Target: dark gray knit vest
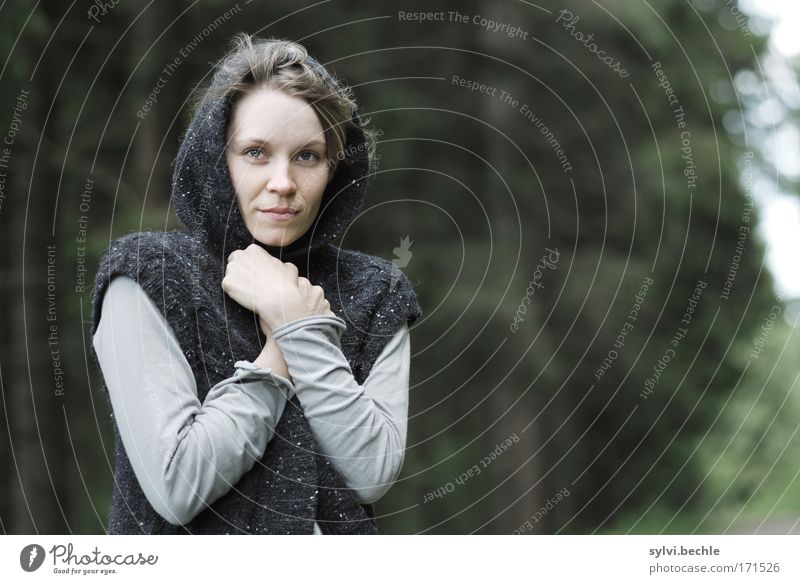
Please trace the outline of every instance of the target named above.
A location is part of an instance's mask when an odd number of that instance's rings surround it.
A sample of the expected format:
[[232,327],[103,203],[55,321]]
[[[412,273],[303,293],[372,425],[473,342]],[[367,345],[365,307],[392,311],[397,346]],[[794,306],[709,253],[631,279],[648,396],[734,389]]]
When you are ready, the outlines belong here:
[[[285,248],[271,248],[254,241],[239,213],[224,155],[226,126],[231,112],[228,98],[207,99],[199,108],[182,141],[173,174],[172,201],[186,231],[132,233],[113,241],[100,260],[94,286],[92,336],[97,331],[104,292],[113,277],[124,274],[134,279],[144,288],[171,326],[192,369],[201,403],[212,386],[233,374],[236,360],[255,360],[266,341],[255,314],[237,304],[222,291],[221,282],[229,252],[256,243],[281,260],[294,263],[302,276],[322,287],[333,311],[347,322],[341,346],[358,384],[363,384],[382,349],[404,321],[411,325],[422,313],[410,282],[392,262],[356,251],[341,249],[332,244],[361,210],[369,171],[361,116],[354,116],[358,127],[348,130],[346,154],[325,192],[316,222],[302,238]],[[316,520],[324,533],[377,533],[370,505],[361,505],[327,458],[320,453],[297,397],[288,403],[262,458],[225,494],[183,527],[169,524],[149,504],[135,476],[112,414],[116,450],[115,481],[107,532],[113,534],[224,534],[311,534]],[[211,85],[226,81],[218,73]]]

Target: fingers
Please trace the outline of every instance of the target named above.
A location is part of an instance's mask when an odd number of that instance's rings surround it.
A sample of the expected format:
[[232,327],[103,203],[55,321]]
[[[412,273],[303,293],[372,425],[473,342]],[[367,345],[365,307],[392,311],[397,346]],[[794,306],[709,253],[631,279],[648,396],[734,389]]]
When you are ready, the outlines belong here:
[[325,296],[324,291],[320,286],[312,286],[310,289],[310,295],[316,305],[320,307],[323,313],[327,313],[334,314],[331,308],[329,302]]
[[317,285],[312,285],[309,280],[304,277],[298,277],[298,289],[307,297],[308,306],[315,310],[318,314],[327,314],[335,316],[325,295],[324,289]]
[[269,260],[277,262],[283,263],[257,244],[253,243],[242,250],[242,249],[233,250],[228,256],[227,261],[229,262],[235,258],[236,254],[240,254],[245,253],[253,255],[260,255],[264,256]]
[[308,279],[304,277],[298,277],[298,288],[303,292],[308,295],[317,299],[324,298],[324,290],[320,286],[316,285],[312,285]]

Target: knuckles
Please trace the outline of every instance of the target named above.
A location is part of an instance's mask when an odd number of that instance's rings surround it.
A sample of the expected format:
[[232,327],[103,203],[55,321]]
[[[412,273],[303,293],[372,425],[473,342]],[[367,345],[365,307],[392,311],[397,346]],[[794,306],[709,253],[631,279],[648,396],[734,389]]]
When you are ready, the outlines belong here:
[[[237,284],[244,274],[253,274],[252,270],[257,270],[255,262],[269,262],[277,269],[283,268],[286,274],[290,274],[290,280],[296,284],[297,288],[307,301],[327,312],[331,312],[329,301],[325,297],[324,289],[320,286],[312,284],[307,278],[300,276],[297,266],[290,262],[283,262],[279,259],[272,256],[257,244],[253,243],[249,245],[244,249],[235,250],[229,254],[224,276],[221,282],[222,289],[227,293],[236,292]],[[279,284],[281,277],[274,283]]]

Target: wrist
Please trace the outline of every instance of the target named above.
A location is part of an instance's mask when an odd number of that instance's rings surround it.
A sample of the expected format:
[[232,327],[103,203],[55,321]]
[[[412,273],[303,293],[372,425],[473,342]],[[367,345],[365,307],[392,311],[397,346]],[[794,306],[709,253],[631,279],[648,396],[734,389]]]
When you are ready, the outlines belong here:
[[259,325],[262,331],[267,337],[271,336],[272,331],[275,327],[271,326],[270,323],[259,314]]
[[268,319],[259,316],[260,325],[265,334],[269,336],[274,331],[287,325],[302,319],[321,315],[305,313],[299,313],[295,314],[281,314],[278,318],[272,317]]
[[259,367],[270,370],[274,373],[288,379],[291,379],[286,362],[283,358],[282,351],[273,338],[268,339],[260,354],[252,362]]
[[315,313],[306,311],[307,312],[292,314],[281,314],[279,318],[270,317],[266,318],[261,315],[267,313],[259,313],[259,323],[261,328],[265,335],[270,336],[273,331],[293,322],[306,318],[321,316],[338,317],[330,308],[322,312]]
[[287,305],[286,310],[261,310],[258,312],[260,325],[265,334],[269,335],[270,332],[286,324],[304,316],[304,314],[295,314],[296,310],[293,312]]

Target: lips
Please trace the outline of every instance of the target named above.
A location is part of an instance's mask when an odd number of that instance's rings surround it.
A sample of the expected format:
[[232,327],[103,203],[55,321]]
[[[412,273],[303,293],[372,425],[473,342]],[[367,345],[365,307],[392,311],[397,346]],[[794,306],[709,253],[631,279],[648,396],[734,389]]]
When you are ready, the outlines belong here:
[[263,209],[259,209],[260,211],[265,212],[284,214],[296,214],[297,211],[289,207],[273,207],[271,208]]
[[286,221],[292,219],[299,212],[288,207],[274,207],[266,209],[259,209],[261,214],[274,220],[281,221]]

